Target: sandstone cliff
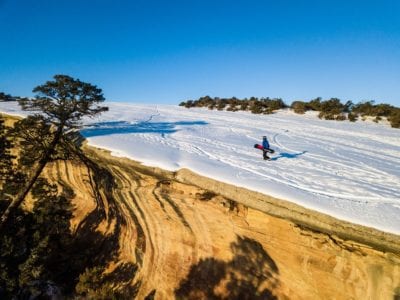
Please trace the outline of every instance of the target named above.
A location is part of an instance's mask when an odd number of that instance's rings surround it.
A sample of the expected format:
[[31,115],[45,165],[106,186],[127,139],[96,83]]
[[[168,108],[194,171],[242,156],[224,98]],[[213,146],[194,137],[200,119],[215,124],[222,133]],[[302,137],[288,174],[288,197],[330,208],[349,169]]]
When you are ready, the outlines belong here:
[[399,237],[341,221],[300,207],[287,202],[201,177],[187,170],[174,173],[143,166],[131,160],[113,157],[108,152],[84,146],[87,162],[62,161],[48,165],[45,175],[54,182],[71,186],[76,191],[74,218],[71,224],[74,232],[87,227],[91,230],[101,232],[106,237],[102,245],[104,253],[114,253],[108,263],[108,272],[127,266],[135,266],[126,275],[114,284],[116,289],[123,285],[131,287],[131,296],[140,299],[355,299],[398,299],[400,292],[400,250]]

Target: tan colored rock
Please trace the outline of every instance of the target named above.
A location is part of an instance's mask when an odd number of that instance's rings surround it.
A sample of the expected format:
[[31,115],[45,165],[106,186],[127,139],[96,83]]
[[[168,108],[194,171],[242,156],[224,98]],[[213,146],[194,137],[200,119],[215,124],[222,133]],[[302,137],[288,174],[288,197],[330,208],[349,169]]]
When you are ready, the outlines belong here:
[[[198,176],[187,170],[171,173],[155,168],[149,168],[127,159],[111,157],[106,151],[94,150],[88,147],[86,152],[112,171],[118,183],[120,198],[136,217],[144,237],[140,273],[135,280],[141,280],[138,298],[143,298],[155,289],[155,299],[172,299],[176,297],[184,299],[276,299],[346,299],[394,299],[400,285],[400,274],[399,237],[368,228],[341,221],[288,202]],[[130,237],[120,237],[134,244],[138,237],[133,223],[129,232]],[[133,247],[125,246],[125,259],[137,260],[132,254]]]

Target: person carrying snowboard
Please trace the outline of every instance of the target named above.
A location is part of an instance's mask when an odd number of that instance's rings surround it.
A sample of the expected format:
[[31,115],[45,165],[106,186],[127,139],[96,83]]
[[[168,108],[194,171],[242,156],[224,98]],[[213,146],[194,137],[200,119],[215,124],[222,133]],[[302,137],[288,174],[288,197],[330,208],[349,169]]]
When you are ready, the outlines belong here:
[[263,136],[262,147],[263,145],[263,159],[266,160],[270,159],[270,157],[268,157],[267,153],[270,152],[270,153],[274,153],[274,150],[270,149],[270,146],[266,136]]
[[276,152],[272,149],[271,149],[268,141],[266,136],[263,136],[263,140],[261,145],[259,144],[255,144],[254,147],[255,148],[263,151],[263,156],[264,160],[268,160],[270,159],[267,154],[268,153],[272,153]]

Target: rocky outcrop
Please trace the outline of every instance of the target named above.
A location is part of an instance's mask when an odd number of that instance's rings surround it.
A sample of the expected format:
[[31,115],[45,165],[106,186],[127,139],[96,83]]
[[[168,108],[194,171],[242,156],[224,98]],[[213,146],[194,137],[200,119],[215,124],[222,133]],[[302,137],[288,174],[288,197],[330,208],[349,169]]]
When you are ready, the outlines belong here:
[[234,186],[208,178],[199,175],[187,169],[180,169],[176,175],[176,179],[189,184],[198,186],[205,189],[209,189],[221,195],[251,208],[262,211],[270,215],[285,219],[293,222],[298,225],[311,230],[324,233],[332,237],[362,243],[376,249],[397,253],[400,253],[400,236],[380,231],[373,228],[362,226],[341,220],[335,218],[303,207],[288,201],[279,199],[243,188]]
[[[118,252],[109,263],[109,273],[121,265],[130,263],[138,268],[125,282],[132,286],[132,298],[145,299],[212,299],[398,299],[400,292],[400,262],[398,237],[338,220],[300,207],[290,203],[205,178],[184,169],[175,173],[145,166],[127,159],[114,157],[105,151],[85,146],[85,153],[97,166],[112,175],[112,179],[102,175],[100,171],[93,171],[82,163],[58,162],[48,167],[48,175],[56,182],[65,182],[77,191],[74,201],[76,208],[72,226],[77,230],[93,211],[98,210],[97,229],[110,235],[117,231]],[[95,195],[95,189],[108,184],[112,195]]]

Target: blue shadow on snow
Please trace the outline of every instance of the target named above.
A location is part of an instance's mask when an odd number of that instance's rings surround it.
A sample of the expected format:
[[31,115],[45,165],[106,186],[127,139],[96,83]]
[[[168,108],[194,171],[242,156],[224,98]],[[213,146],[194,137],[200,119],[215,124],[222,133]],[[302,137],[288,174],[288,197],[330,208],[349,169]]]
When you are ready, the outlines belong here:
[[273,157],[272,156],[270,160],[274,161],[279,159],[282,158],[288,158],[292,159],[304,154],[308,152],[306,151],[302,151],[304,152],[296,153],[290,153],[280,152],[278,156]]
[[189,121],[167,122],[144,122],[132,123],[125,121],[110,121],[108,122],[100,122],[89,125],[84,128],[80,132],[83,136],[87,138],[92,137],[110,135],[114,134],[137,133],[158,133],[163,136],[166,134],[174,133],[178,131],[177,126],[188,126],[203,125],[207,125],[208,123],[204,121]]

